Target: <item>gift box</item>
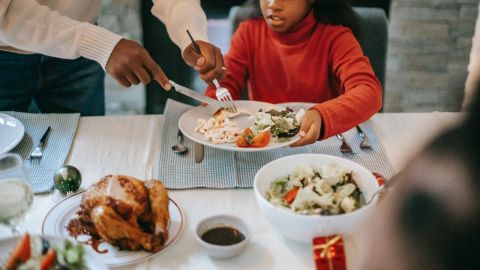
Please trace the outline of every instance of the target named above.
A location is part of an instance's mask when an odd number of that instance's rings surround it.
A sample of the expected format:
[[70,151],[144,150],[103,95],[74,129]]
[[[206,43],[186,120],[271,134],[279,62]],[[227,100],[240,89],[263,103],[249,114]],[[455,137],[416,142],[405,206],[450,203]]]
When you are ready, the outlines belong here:
[[[343,240],[341,236],[337,235],[337,236],[322,237],[318,237],[313,239],[313,243],[314,259],[317,270],[346,270],[346,259]],[[385,183],[385,178],[379,173],[374,172],[373,173],[380,187]]]
[[332,236],[328,237],[318,237],[313,239],[313,243],[314,259],[317,270],[346,270],[346,260],[343,241],[341,236]]

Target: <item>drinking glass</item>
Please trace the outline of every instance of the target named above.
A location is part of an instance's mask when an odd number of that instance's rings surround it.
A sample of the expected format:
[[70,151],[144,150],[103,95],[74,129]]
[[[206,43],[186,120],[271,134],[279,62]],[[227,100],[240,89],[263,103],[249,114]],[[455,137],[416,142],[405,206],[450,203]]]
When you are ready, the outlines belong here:
[[33,201],[33,193],[30,181],[25,172],[21,158],[18,154],[8,153],[0,156],[0,224],[3,224],[10,228],[13,234],[20,234],[20,225],[26,213],[31,206]]

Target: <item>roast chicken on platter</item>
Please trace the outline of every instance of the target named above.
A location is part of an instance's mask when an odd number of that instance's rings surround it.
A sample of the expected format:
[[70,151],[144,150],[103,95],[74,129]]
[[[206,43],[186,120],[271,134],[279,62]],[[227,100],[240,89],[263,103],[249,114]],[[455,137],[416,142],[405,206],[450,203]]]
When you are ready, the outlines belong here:
[[92,236],[96,236],[111,244],[127,250],[142,250],[153,252],[160,250],[168,238],[168,228],[170,220],[168,208],[169,202],[167,190],[159,180],[142,181],[133,177],[121,175],[107,175],[86,190],[83,196],[78,215],[81,222],[88,227]]

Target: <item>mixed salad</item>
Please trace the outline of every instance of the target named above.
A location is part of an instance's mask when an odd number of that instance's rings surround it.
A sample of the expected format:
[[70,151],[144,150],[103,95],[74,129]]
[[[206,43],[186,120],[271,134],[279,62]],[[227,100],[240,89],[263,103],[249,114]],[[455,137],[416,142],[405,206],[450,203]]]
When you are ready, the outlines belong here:
[[297,213],[307,215],[312,215],[316,214],[325,215],[332,215],[352,212],[365,204],[365,199],[362,193],[352,177],[352,172],[336,165],[327,165],[317,171],[311,167],[301,167],[294,170],[290,175],[274,180],[271,184],[269,189],[266,193],[266,199],[276,206],[288,208]]
[[53,270],[68,269],[73,270],[86,269],[84,265],[83,258],[84,251],[82,246],[79,244],[74,244],[66,239],[63,247],[52,247],[49,241],[39,236],[31,236],[27,233],[19,240],[5,264],[0,266],[2,270],[38,270]]
[[[194,131],[203,134],[205,139],[216,144],[227,143],[235,143],[239,147],[247,147],[258,148],[267,146],[272,139],[275,142],[287,142],[299,132],[301,121],[306,111],[301,109],[297,112],[288,107],[284,109],[278,110],[273,109],[266,111],[261,110],[253,114],[243,109],[239,108],[238,113],[231,113],[224,109],[217,110],[210,119],[197,119],[197,124]],[[243,130],[239,128],[236,122],[231,119],[241,114],[239,113],[246,113],[250,115],[249,119],[253,122],[251,126]]]
[[266,111],[260,110],[260,111],[250,116],[249,119],[253,120],[253,124],[244,130],[241,135],[237,138],[236,143],[238,147],[263,147],[267,145],[271,139],[276,142],[282,142],[289,141],[291,137],[293,137],[299,132],[301,121],[305,113],[304,109],[300,109],[297,113],[292,109],[287,107],[286,109],[280,110],[270,109],[272,110]]

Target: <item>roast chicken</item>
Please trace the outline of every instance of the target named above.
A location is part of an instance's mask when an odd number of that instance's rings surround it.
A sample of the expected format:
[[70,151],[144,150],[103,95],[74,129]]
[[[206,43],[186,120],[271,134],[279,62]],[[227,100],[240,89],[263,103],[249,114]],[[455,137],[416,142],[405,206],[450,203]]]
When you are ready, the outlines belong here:
[[108,175],[86,190],[83,196],[78,214],[81,222],[88,227],[92,236],[98,237],[111,244],[127,250],[142,250],[153,252],[160,250],[168,238],[168,227],[170,220],[168,208],[169,202],[167,190],[161,182],[157,180],[142,181],[129,176],[119,175]]

